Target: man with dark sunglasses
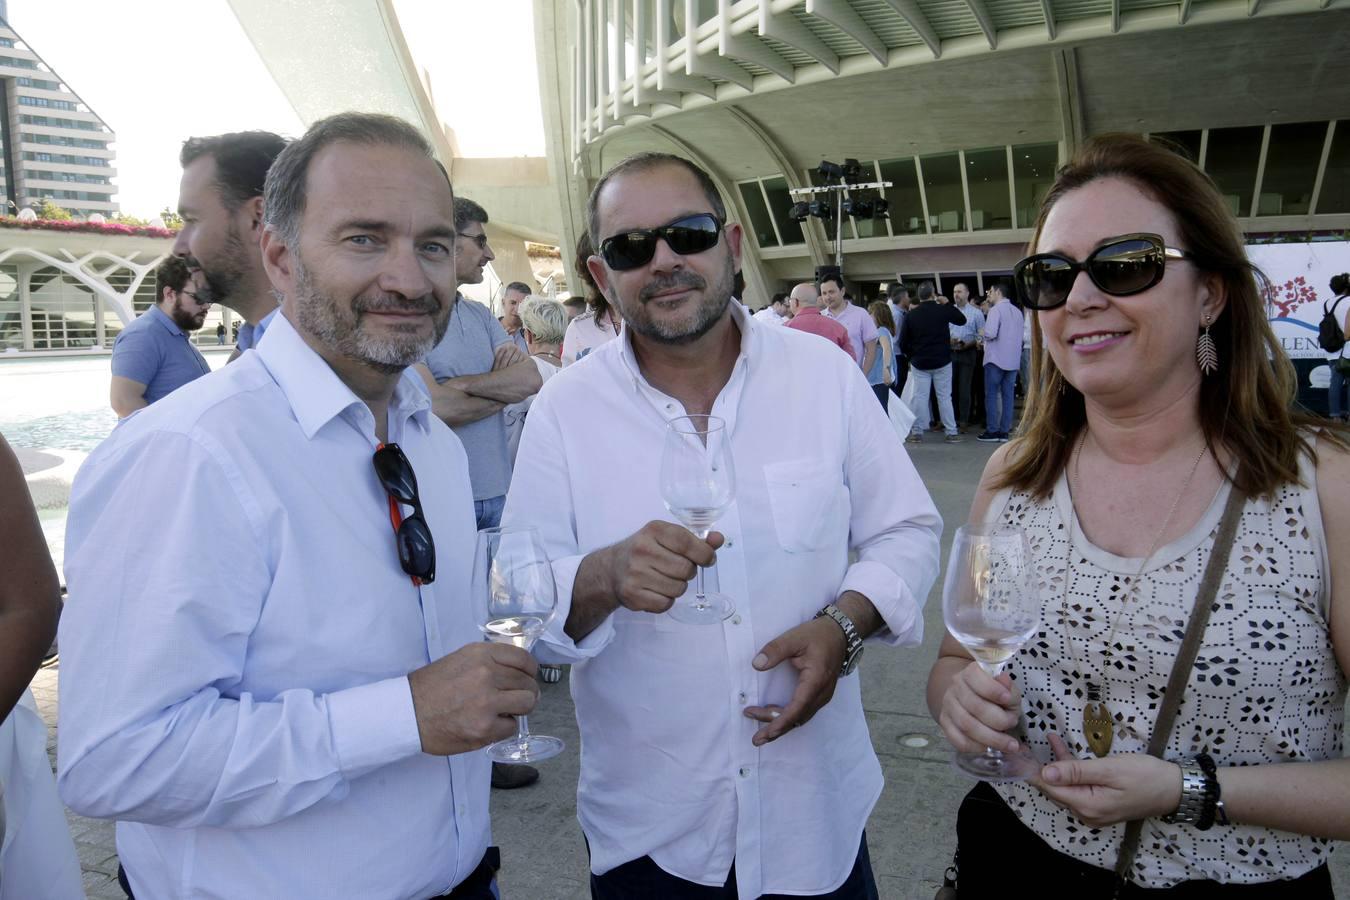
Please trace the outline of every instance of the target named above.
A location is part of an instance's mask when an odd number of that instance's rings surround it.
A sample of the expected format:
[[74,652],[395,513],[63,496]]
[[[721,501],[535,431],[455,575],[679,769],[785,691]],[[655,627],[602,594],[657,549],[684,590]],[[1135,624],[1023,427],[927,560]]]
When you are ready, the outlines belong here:
[[199,274],[194,276],[182,259],[169,256],[156,269],[156,303],[119,333],[115,341],[111,361],[110,401],[118,417],[124,417],[161,399],[178,388],[210,372],[210,367],[201,353],[191,342],[190,334],[201,329],[212,304],[203,301]]
[[[743,237],[709,175],[686,159],[647,153],[622,162],[599,180],[588,205],[589,228],[598,251],[587,264],[599,288],[624,317],[623,333],[548,384],[531,408],[504,517],[506,526],[534,525],[544,539],[559,587],[559,613],[537,652],[574,665],[571,682],[584,751],[578,797],[579,816],[589,846],[593,898],[801,895],[856,900],[877,897],[863,829],[883,782],[864,719],[856,667],[865,637],[911,646],[922,639],[922,603],[936,575],[940,519],[853,356],[812,335],[756,322],[731,296]],[[705,541],[673,522],[659,491],[667,422],[699,413],[722,418],[736,464],[736,497]],[[707,587],[733,597],[735,613],[709,625],[682,625],[665,615],[698,567],[706,567]]]
[[130,419],[90,456],[72,491],[66,562],[71,601],[62,619],[59,785],[65,803],[87,816],[116,819],[124,889],[143,900],[184,897],[360,898],[490,900],[499,857],[489,845],[489,761],[480,748],[516,732],[512,716],[530,712],[537,698],[536,665],[525,650],[483,641],[468,604],[475,537],[468,467],[461,444],[436,416],[411,364],[423,357],[445,332],[454,292],[455,228],[451,187],[427,142],[413,126],[392,117],[351,113],[319,121],[279,156],[267,178],[262,261],[284,305],[257,348]]

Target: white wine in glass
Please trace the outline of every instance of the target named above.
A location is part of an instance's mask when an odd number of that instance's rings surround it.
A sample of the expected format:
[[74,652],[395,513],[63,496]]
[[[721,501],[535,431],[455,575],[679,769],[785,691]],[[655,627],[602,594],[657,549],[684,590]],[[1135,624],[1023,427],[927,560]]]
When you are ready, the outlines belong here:
[[[668,423],[662,457],[660,492],[669,512],[701,539],[706,539],[713,526],[735,499],[735,477],[730,448],[730,438],[723,419],[707,415],[677,417]],[[736,609],[729,595],[705,592],[703,568],[699,567],[696,573],[694,598],[678,598],[667,614],[681,623],[715,625],[730,617]]]
[[[553,618],[556,607],[556,590],[551,567],[538,534],[533,528],[511,529],[492,528],[480,531],[477,537],[472,585],[476,621],[489,641],[508,644],[530,652]],[[565,745],[560,738],[530,733],[527,716],[518,716],[518,736],[489,745],[486,752],[496,762],[518,764],[540,761],[561,753]]]
[[[944,622],[949,632],[969,651],[984,672],[996,678],[1013,655],[1036,633],[1041,610],[1028,539],[1022,527],[1013,525],[965,525],[958,529],[952,543],[944,585],[943,598]],[[1023,781],[1040,770],[1039,762],[1024,753],[1006,754],[988,747],[983,753],[957,753],[953,761],[956,769],[985,781]]]

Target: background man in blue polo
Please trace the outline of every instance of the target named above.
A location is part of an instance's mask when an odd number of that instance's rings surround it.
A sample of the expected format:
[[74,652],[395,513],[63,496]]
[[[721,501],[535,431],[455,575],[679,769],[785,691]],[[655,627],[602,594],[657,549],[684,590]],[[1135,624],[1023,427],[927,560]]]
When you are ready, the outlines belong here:
[[196,287],[186,261],[170,256],[156,270],[157,288],[156,303],[119,334],[112,349],[110,403],[119,417],[124,417],[162,398],[181,386],[209,372],[210,368],[203,356],[191,343],[188,333],[200,329],[210,308],[210,302],[198,302]]

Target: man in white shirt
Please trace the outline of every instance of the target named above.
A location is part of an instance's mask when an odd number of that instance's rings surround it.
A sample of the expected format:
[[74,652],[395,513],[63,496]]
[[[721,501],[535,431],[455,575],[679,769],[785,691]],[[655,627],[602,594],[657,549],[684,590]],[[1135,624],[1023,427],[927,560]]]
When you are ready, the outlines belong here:
[[[816,337],[755,322],[729,297],[743,237],[707,175],[688,161],[660,153],[626,159],[602,179],[590,197],[589,226],[600,252],[588,260],[596,282],[625,318],[621,336],[549,381],[530,409],[503,524],[536,526],[555,564],[560,610],[539,651],[575,665],[571,682],[585,754],[578,793],[579,817],[590,848],[594,898],[704,896],[708,885],[747,898],[781,894],[843,898],[876,898],[863,832],[882,785],[853,670],[863,637],[912,646],[921,642],[923,601],[937,574],[940,518],[853,358]],[[724,418],[736,466],[736,498],[705,542],[672,522],[659,491],[663,437],[669,420],[701,412]],[[724,622],[708,626],[679,624],[663,614],[686,589],[697,565],[707,566],[707,587],[732,596],[737,610]]]
[[537,698],[534,661],[518,648],[483,642],[467,602],[475,534],[466,455],[406,366],[422,358],[444,333],[454,293],[454,223],[450,183],[422,135],[400,119],[351,113],[320,121],[281,154],[268,175],[262,257],[283,309],[254,353],[190,384],[124,423],[92,454],[75,481],[67,531],[66,568],[70,597],[61,626],[59,786],[66,804],[83,815],[114,819],[127,890],[141,900],[204,897],[367,898],[488,900],[497,856],[488,845],[488,759],[479,748],[515,732],[510,716],[528,712]]
[[766,324],[775,325],[785,325],[790,319],[788,294],[778,293],[773,296],[769,305],[753,314],[753,318]]

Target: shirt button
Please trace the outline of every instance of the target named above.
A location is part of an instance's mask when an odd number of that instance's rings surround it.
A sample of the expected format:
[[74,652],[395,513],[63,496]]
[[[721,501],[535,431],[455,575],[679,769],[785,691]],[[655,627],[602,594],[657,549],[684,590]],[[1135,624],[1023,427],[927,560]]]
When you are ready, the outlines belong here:
[[749,776],[751,770],[747,767],[741,767],[739,770],[739,775],[744,778]]
[[725,543],[725,547],[729,549],[734,547],[734,540],[728,538]]
[[738,695],[739,702],[743,704],[747,703],[747,694],[744,692],[740,692]]
[[733,625],[737,625],[741,624],[742,618],[738,615],[734,615],[731,620]]

